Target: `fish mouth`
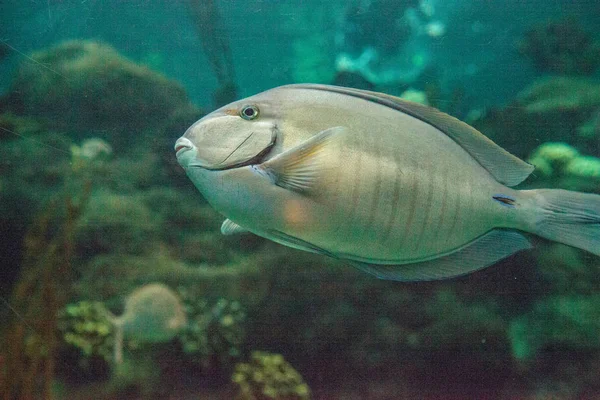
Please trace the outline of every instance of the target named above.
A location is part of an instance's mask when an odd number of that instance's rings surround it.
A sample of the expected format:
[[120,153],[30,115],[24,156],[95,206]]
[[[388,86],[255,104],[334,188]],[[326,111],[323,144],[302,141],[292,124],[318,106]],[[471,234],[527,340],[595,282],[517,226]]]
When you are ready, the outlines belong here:
[[194,147],[190,140],[186,138],[181,138],[176,141],[174,147],[176,154],[177,158],[178,157],[184,152],[188,150],[190,150]]
[[223,151],[226,147],[221,148],[209,142],[207,146],[197,146],[184,136],[177,140],[175,147],[178,159],[182,160],[181,156],[190,148],[195,150],[196,154],[185,167],[192,168],[199,168],[211,171],[220,171],[234,169],[256,164],[262,162],[272,149],[276,141],[278,134],[277,128],[274,126],[266,133],[258,133],[254,131],[247,132],[243,135],[238,135],[238,142],[235,147],[231,145],[229,151]]
[[[200,168],[209,171],[221,171],[234,169],[243,167],[251,165],[260,164],[264,160],[265,156],[270,150],[270,148],[267,148],[257,155],[249,160],[233,164],[220,166],[207,166],[203,164],[195,162],[189,164],[189,167],[196,168]],[[186,149],[182,149],[181,152],[188,150]]]

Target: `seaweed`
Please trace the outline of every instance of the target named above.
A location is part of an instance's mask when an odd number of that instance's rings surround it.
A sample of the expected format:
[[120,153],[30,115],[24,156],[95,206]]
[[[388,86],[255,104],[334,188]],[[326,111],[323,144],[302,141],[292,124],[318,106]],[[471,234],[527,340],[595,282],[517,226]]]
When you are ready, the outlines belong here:
[[[72,263],[74,252],[74,233],[76,224],[89,197],[91,190],[91,180],[85,174],[79,175],[73,174],[67,181],[64,194],[53,198],[34,220],[24,238],[23,257],[19,278],[14,287],[8,305],[14,313],[5,326],[4,341],[2,348],[2,368],[0,372],[0,392],[4,399],[52,398],[52,385],[55,372],[57,350],[60,342],[58,337],[57,322],[59,311],[66,303],[69,296],[69,288],[72,276]],[[74,185],[79,185],[77,192],[74,191]]]

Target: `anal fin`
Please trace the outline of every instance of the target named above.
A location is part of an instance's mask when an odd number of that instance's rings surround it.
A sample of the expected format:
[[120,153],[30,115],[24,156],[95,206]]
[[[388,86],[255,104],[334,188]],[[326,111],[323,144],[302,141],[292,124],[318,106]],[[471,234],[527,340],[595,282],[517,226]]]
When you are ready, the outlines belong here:
[[243,233],[247,233],[248,231],[244,228],[239,225],[228,219],[227,219],[222,223],[221,228],[221,233],[224,235],[231,235]]
[[451,278],[467,274],[491,265],[521,250],[531,248],[529,241],[521,234],[515,231],[505,230],[492,230],[454,253],[432,260],[408,264],[390,265],[372,264],[348,260],[355,267],[380,279],[402,281],[427,281]]

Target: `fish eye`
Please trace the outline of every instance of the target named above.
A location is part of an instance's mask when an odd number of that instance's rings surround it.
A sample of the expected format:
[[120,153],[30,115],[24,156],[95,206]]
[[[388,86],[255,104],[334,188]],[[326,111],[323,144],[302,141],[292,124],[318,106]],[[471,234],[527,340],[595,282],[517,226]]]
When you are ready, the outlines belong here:
[[252,120],[258,117],[259,115],[259,110],[257,106],[253,105],[247,105],[241,108],[240,115],[241,117],[246,120]]

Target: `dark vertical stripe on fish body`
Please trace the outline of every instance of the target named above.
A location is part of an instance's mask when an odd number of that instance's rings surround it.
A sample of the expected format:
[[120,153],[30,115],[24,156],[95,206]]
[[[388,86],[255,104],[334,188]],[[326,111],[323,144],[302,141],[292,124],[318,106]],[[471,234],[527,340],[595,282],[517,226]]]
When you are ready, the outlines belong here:
[[461,177],[459,172],[456,177],[453,181],[453,183],[457,189],[453,191],[457,194],[456,195],[454,207],[452,207],[453,211],[453,215],[451,224],[448,230],[446,238],[446,243],[452,238],[458,222],[459,216],[462,210],[462,191],[460,188],[463,184]]
[[[332,168],[332,183],[328,189],[330,194],[330,213],[335,216],[332,220],[336,222],[335,231],[340,232],[347,218],[340,211],[339,203],[341,196],[341,192],[343,189],[343,184],[341,181],[343,176],[342,171],[341,164],[338,164],[338,167]],[[344,238],[337,234],[332,236],[332,243],[336,245],[342,242]],[[346,145],[344,142],[341,147],[340,152],[335,154],[334,163],[342,160],[337,159],[338,154],[346,154]]]
[[[473,181],[469,180],[468,179],[465,183],[466,188],[468,189],[467,192],[466,206],[465,210],[466,210],[471,213],[469,220],[474,220],[472,219],[477,218],[479,217],[471,214],[476,210],[473,209],[474,195],[474,188]],[[461,230],[465,230],[466,225],[468,220],[464,218],[462,220],[463,224],[461,228]]]
[[446,212],[447,195],[448,185],[448,174],[449,168],[442,168],[442,181],[441,202],[440,207],[439,216],[435,230],[434,236],[432,240],[433,243],[438,243],[439,238],[444,224]]
[[[362,161],[362,151],[356,151],[355,167],[354,169],[355,173],[353,173],[351,179],[352,183],[351,194],[351,206],[349,210],[348,216],[348,222],[350,226],[355,219],[359,199],[360,197],[360,192]],[[355,144],[354,149],[361,149],[361,135],[354,135],[353,137]]]
[[434,163],[429,163],[424,170],[424,175],[428,181],[426,199],[423,205],[423,219],[420,225],[420,230],[417,236],[415,251],[419,250],[423,244],[423,240],[426,232],[429,232],[430,226],[430,218],[433,195],[434,190],[435,178]]
[[382,174],[380,139],[379,135],[370,135],[373,137],[372,150],[372,155],[375,159],[375,172],[373,178],[373,187],[370,206],[369,204],[369,213],[366,226],[367,231],[373,231],[373,225],[378,208],[380,197]]
[[418,196],[419,189],[418,170],[419,167],[417,163],[415,163],[411,173],[411,177],[412,181],[409,188],[410,193],[409,210],[405,224],[403,233],[401,237],[399,238],[400,242],[399,248],[402,248],[405,244],[410,232],[415,214],[416,208],[416,204]]
[[392,226],[394,225],[397,218],[399,207],[401,182],[401,178],[402,172],[398,166],[397,162],[393,162],[394,173],[393,178],[394,176],[392,199],[391,209],[384,228],[383,232],[382,241],[387,242],[390,236]]
[[341,173],[343,169],[341,163],[337,163],[342,161],[338,154],[347,154],[347,145],[344,143],[342,143],[341,148],[338,153],[334,153],[335,157],[333,161],[334,163],[338,164],[336,168],[330,168],[333,172],[331,177],[332,181],[332,185],[328,188],[331,195],[330,199],[331,199],[330,203],[334,208],[338,208],[339,204],[340,192],[343,188],[340,181],[343,175],[342,173]]

